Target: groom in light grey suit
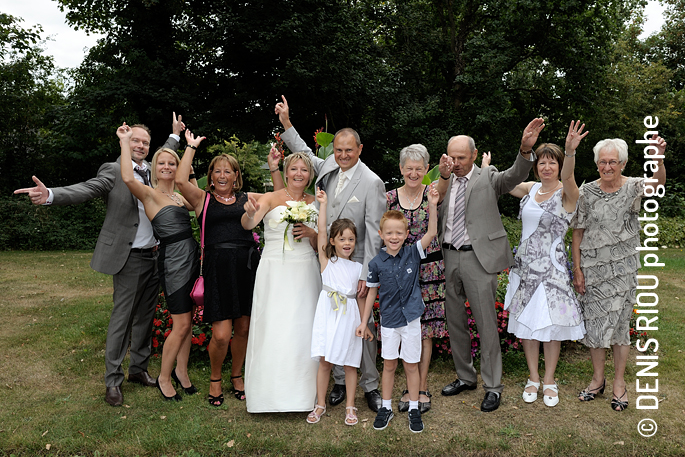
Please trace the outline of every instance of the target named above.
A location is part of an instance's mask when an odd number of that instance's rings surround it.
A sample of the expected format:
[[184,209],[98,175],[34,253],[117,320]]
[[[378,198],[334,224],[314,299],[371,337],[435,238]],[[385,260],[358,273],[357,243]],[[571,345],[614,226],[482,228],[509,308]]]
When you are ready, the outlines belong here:
[[[364,265],[359,280],[357,294],[359,299],[365,298],[368,291],[366,280],[369,261],[379,253],[381,245],[379,230],[380,220],[386,209],[385,186],[381,179],[359,160],[363,146],[356,131],[346,128],[336,133],[334,141],[334,154],[324,160],[316,156],[298,134],[289,119],[289,109],[286,99],[282,96],[283,102],[276,105],[275,110],[285,130],[281,137],[292,152],[306,152],[312,160],[317,177],[316,185],[325,188],[328,195],[327,218],[327,227],[340,218],[351,219],[355,224],[357,232],[356,248],[352,259]],[[370,409],[377,412],[381,404],[381,396],[378,390],[379,374],[376,367],[377,343],[375,339],[371,341],[364,340],[359,384],[364,392]],[[332,370],[335,384],[329,398],[330,405],[340,404],[345,398],[345,377],[342,367],[337,366]],[[376,337],[373,315],[368,324],[370,329]]]
[[[151,348],[151,328],[159,292],[159,282],[156,265],[157,257],[156,251],[157,243],[142,204],[130,192],[121,177],[120,158],[116,161],[103,164],[98,171],[97,176],[85,182],[68,186],[48,189],[37,177],[33,177],[36,187],[17,190],[13,193],[27,193],[34,204],[47,205],[64,205],[77,204],[99,197],[105,198],[107,205],[107,213],[91,261],[91,267],[96,271],[113,276],[113,308],[107,332],[105,355],[105,401],[112,406],[120,406],[124,403],[121,388],[124,378],[122,363],[130,344],[130,360],[128,381],[154,387],[156,383],[147,371]],[[148,156],[151,139],[149,129],[143,125],[132,125],[133,134],[130,140],[134,169],[139,170],[135,178],[148,185],[150,165],[144,159]],[[181,132],[185,127],[180,117],[173,114],[172,133],[164,146],[177,150]]]

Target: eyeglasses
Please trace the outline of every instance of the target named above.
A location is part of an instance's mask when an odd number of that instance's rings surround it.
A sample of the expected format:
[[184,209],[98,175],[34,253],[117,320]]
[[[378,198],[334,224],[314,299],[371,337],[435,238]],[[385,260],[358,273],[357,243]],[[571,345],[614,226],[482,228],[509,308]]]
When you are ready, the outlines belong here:
[[600,167],[604,167],[607,165],[608,165],[613,168],[614,167],[615,167],[621,162],[614,160],[612,160],[608,162],[603,160],[598,162],[598,166]]

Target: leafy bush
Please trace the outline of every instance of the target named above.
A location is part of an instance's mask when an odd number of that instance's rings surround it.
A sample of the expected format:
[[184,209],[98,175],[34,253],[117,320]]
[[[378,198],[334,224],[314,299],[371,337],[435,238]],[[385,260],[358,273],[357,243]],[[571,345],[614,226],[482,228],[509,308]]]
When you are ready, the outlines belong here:
[[13,196],[8,197],[0,196],[0,218],[3,222],[4,229],[0,233],[0,249],[5,250],[90,250],[94,249],[99,233],[105,218],[106,206],[102,199],[95,199],[79,205],[69,206],[37,206],[32,204],[26,196]]

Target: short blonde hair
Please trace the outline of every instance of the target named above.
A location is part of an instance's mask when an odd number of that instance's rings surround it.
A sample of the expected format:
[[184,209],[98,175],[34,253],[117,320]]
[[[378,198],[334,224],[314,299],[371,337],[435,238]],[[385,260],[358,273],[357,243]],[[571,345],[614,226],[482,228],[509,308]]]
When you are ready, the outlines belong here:
[[311,184],[315,176],[311,159],[306,153],[302,152],[296,152],[287,156],[284,161],[283,169],[284,175],[284,179],[287,186],[287,178],[285,175],[289,166],[298,160],[302,160],[307,168],[309,172],[309,181],[307,187]]
[[178,167],[180,163],[180,159],[177,153],[173,150],[169,148],[159,148],[155,153],[152,159],[151,164],[151,180],[152,187],[156,187],[158,183],[158,179],[156,173],[156,169],[158,158],[161,153],[168,153],[173,156],[176,161],[176,166]]

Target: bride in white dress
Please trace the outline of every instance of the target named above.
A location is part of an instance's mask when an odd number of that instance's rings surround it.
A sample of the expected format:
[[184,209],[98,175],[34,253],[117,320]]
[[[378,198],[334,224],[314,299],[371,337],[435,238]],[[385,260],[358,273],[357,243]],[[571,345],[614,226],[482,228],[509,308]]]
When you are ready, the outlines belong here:
[[317,233],[312,227],[304,224],[291,225],[287,230],[287,244],[283,238],[288,222],[279,222],[290,201],[313,203],[315,196],[303,193],[314,177],[311,161],[305,154],[295,153],[285,158],[284,169],[287,188],[266,194],[257,201],[252,198],[246,203],[242,222],[243,228],[252,229],[264,218],[265,246],[256,275],[245,367],[245,390],[247,411],[251,413],[274,412],[308,412],[313,409],[316,395],[316,379],[318,363],[311,358],[311,332],[318,296],[321,289],[321,276],[313,247],[316,243]]

